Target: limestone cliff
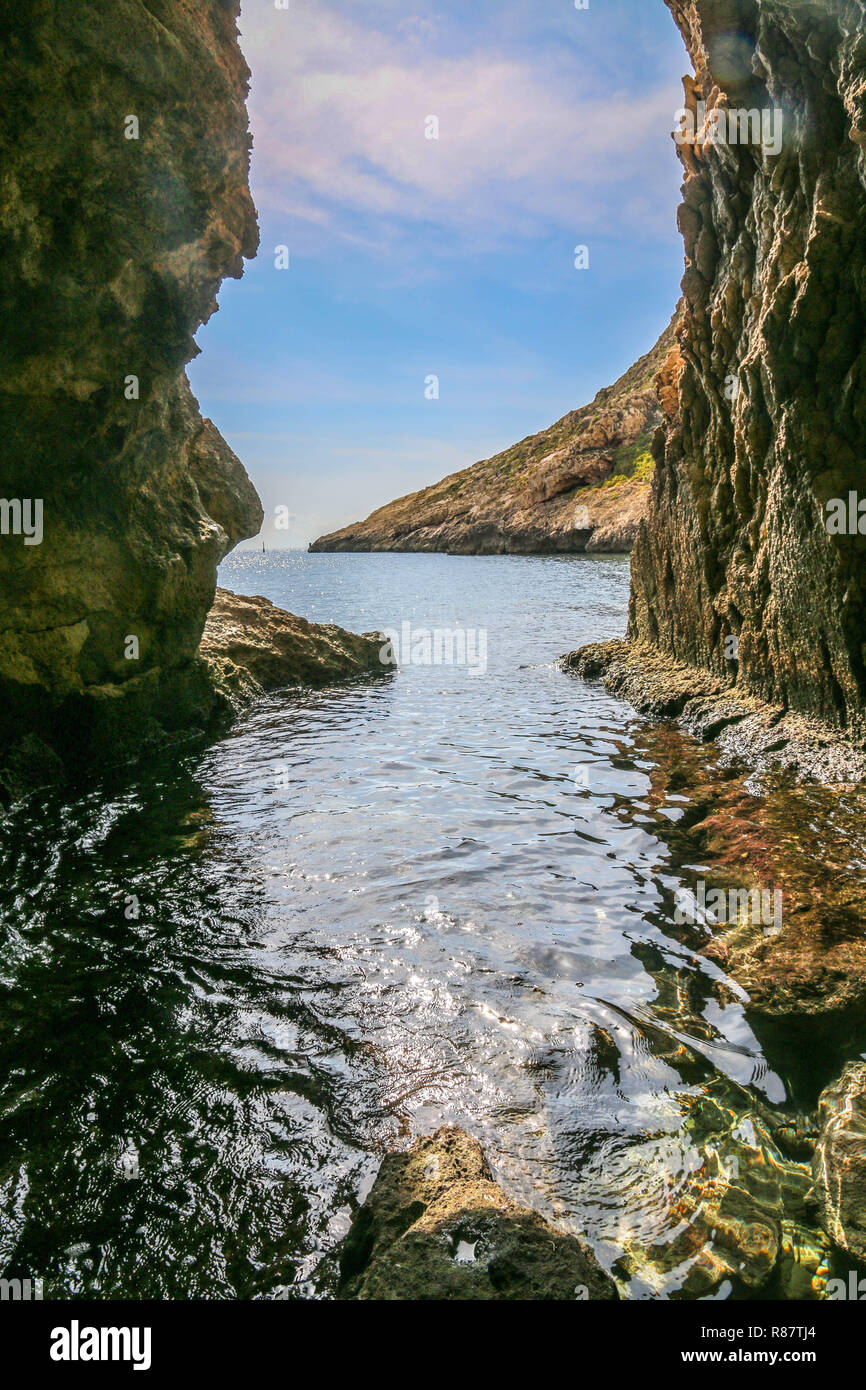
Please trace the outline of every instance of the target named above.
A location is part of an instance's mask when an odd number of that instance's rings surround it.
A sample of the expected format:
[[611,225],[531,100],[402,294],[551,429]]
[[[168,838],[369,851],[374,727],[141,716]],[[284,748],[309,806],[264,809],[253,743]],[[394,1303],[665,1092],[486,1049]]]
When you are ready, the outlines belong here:
[[245,102],[249,74],[237,43],[237,0],[123,0],[113,7],[91,0],[70,6],[35,0],[26,6],[0,4],[5,99],[0,124],[0,299],[4,328],[0,350],[0,492],[0,801],[75,764],[129,754],[178,730],[200,725],[262,688],[327,679],[378,666],[378,643],[296,620],[265,603],[223,596],[198,652],[222,556],[261,526],[262,506],[244,468],[210,421],[201,417],[184,371],[197,350],[193,335],[214,311],[222,278],[241,276],[244,258],[255,254],[259,234],[248,186],[250,140]]
[[342,1246],[340,1261],[340,1298],[377,1301],[474,1300],[610,1301],[619,1299],[616,1285],[583,1241],[557,1230],[538,1213],[514,1202],[495,1181],[487,1159],[478,1141],[456,1126],[446,1126],[416,1142],[408,1151],[386,1154],[371,1190]]
[[[633,551],[629,635],[754,696],[832,725],[861,741],[866,733],[866,534],[836,533],[827,525],[833,499],[866,499],[866,5],[857,0],[666,0],[685,40],[697,77],[685,81],[688,108],[695,114],[694,140],[679,147],[686,174],[678,221],[686,244],[679,364],[672,364],[664,381],[669,428],[655,436],[656,466],[649,509]],[[765,123],[733,121],[729,113],[752,111]]]
[[[0,25],[5,86],[0,143],[0,303],[4,327],[0,357],[3,529],[0,539],[0,754],[26,730],[67,753],[104,747],[116,738],[132,743],[156,723],[172,728],[206,712],[210,698],[206,670],[196,654],[222,556],[241,538],[257,533],[262,513],[256,493],[239,460],[197,408],[183,369],[197,351],[193,335],[214,311],[221,279],[241,276],[243,258],[255,254],[259,234],[247,182],[250,140],[245,106],[248,72],[236,40],[237,3],[226,0],[147,0],[61,5],[35,0],[24,7],[4,2]],[[42,510],[42,538],[21,532],[18,503],[25,518]]]
[[612,386],[601,390],[591,404],[570,413],[548,429],[527,438],[503,452],[376,510],[368,519],[316,540],[310,551],[441,551],[460,554],[541,553],[630,550],[646,503],[652,462],[649,451],[653,433],[663,419],[653,381],[674,344],[673,325],[669,325],[653,349],[636,363]]

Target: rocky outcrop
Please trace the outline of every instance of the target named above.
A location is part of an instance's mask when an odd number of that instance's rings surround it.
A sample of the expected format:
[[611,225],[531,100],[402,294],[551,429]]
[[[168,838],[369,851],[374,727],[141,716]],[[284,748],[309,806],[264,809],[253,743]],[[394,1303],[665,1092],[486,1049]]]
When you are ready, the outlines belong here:
[[824,1226],[834,1243],[862,1263],[866,1263],[866,1065],[857,1061],[847,1066],[839,1079],[822,1093],[819,1103],[820,1134],[813,1165],[816,1193],[822,1210]]
[[[866,733],[866,511],[857,524],[856,501],[866,498],[866,342],[866,11],[862,0],[762,0],[667,0],[694,63],[696,78],[684,81],[694,140],[679,147],[686,174],[678,221],[686,244],[682,318],[677,335],[682,360],[670,362],[661,385],[668,421],[653,443],[656,466],[649,509],[633,551],[629,637],[710,674],[722,685],[836,727],[862,743]],[[839,530],[833,499],[845,502],[846,526]],[[855,494],[855,520],[850,526],[849,494]]]
[[386,1155],[365,1204],[358,1213],[340,1254],[341,1297],[368,1300],[610,1300],[619,1297],[614,1283],[581,1240],[556,1231],[540,1215],[513,1202],[494,1181],[480,1144],[459,1128],[448,1126],[417,1142],[411,1151]]
[[[393,668],[381,662],[387,639],[381,634],[356,635],[332,624],[314,624],[279,609],[264,597],[239,595],[217,587],[197,654],[183,667],[175,687],[179,703],[171,725],[123,694],[102,693],[108,707],[100,722],[103,731],[113,726],[118,736],[102,749],[101,764],[125,758],[133,748],[136,752],[160,747],[170,739],[200,738],[206,731],[219,735],[229,721],[265,693],[297,687],[313,687],[388,674]],[[35,789],[63,783],[74,766],[38,735],[29,730],[12,744],[0,766],[0,807]],[[127,723],[138,710],[142,720],[133,735],[127,735]]]
[[198,408],[185,374],[197,330],[217,308],[216,293],[225,276],[238,277],[258,246],[258,228],[247,182],[250,141],[245,103],[249,74],[237,43],[237,0],[131,0],[112,8],[88,0],[73,6],[6,7],[1,43],[6,93],[0,138],[0,299],[5,328],[0,349],[0,427],[4,443],[0,508],[0,803],[80,767],[124,757],[215,720],[262,690],[380,670],[378,642],[294,619],[261,599],[242,599],[221,591],[198,649],[214,597],[218,562],[241,539],[258,533],[262,504],[240,461]]
[[0,756],[20,757],[22,736],[71,756],[134,746],[157,725],[169,730],[207,716],[216,698],[196,653],[215,587],[217,562],[241,538],[256,533],[263,517],[258,497],[241,464],[210,421],[202,419],[183,370],[197,351],[193,335],[214,311],[221,279],[241,276],[243,258],[255,254],[258,233],[247,181],[250,140],[245,107],[248,73],[236,40],[237,4],[219,0],[128,0],[114,7],[83,0],[83,4],[5,6],[2,43],[6,92],[0,137],[0,304],[4,325],[0,355],[0,431],[3,441],[0,553]]
[[296,685],[317,686],[363,674],[385,674],[389,668],[383,665],[380,655],[386,639],[380,635],[356,635],[334,625],[314,624],[276,608],[267,598],[243,596],[219,587],[204,630],[200,650],[216,688],[235,709],[265,692]]
[[734,689],[707,670],[677,661],[655,646],[616,640],[590,644],[561,658],[562,668],[586,679],[601,678],[609,691],[624,698],[641,713],[655,719],[675,719],[684,731],[703,742],[716,741],[724,751],[763,771],[777,768],[798,778],[834,785],[866,782],[866,749],[852,745],[837,728],[751,696],[746,690]]
[[310,545],[310,551],[440,551],[457,554],[548,553],[630,550],[646,505],[652,460],[649,451],[653,435],[663,418],[653,382],[674,342],[671,324],[654,347],[610,387],[600,391],[592,403],[567,415],[548,429],[491,458],[376,510],[368,519],[318,539]]

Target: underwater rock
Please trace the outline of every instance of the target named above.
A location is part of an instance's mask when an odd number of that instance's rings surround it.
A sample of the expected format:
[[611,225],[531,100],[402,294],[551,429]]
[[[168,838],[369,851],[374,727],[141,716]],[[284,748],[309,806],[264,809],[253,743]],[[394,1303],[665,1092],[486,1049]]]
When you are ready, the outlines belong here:
[[314,624],[283,611],[261,596],[245,596],[217,587],[214,604],[209,613],[200,649],[216,686],[236,708],[266,691],[296,685],[320,685],[362,674],[387,672],[390,668],[381,664],[380,653],[385,639],[378,635],[356,635],[334,625]]
[[833,1242],[860,1262],[866,1262],[866,1063],[856,1062],[848,1065],[838,1080],[824,1090],[819,1101],[819,1119],[821,1130],[813,1163],[816,1193],[822,1209],[826,1228]]
[[[679,1096],[686,1117],[679,1141],[685,1146],[676,1169],[666,1175],[667,1191],[653,1194],[655,1204],[664,1203],[673,1240],[627,1237],[613,1272],[635,1281],[644,1294],[700,1299],[733,1290],[741,1297],[759,1295],[813,1299],[822,1296],[814,1282],[826,1256],[827,1246],[810,1204],[811,1174],[807,1163],[788,1158],[777,1142],[775,1118],[732,1094],[726,1079],[718,1079],[692,1095]],[[647,1178],[653,1173],[652,1163],[647,1164]]]
[[615,1284],[583,1241],[557,1231],[541,1215],[512,1201],[495,1182],[480,1143],[459,1128],[447,1126],[416,1142],[412,1150],[386,1155],[364,1206],[359,1211],[340,1253],[341,1298],[369,1300],[610,1300],[618,1298]]

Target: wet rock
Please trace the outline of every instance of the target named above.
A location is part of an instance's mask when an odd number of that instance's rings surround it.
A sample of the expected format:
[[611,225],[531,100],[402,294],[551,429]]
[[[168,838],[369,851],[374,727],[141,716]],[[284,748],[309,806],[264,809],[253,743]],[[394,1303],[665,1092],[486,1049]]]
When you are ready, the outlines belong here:
[[0,306],[5,327],[0,355],[0,430],[3,440],[3,496],[42,502],[41,543],[29,545],[17,533],[0,536],[0,586],[4,607],[0,649],[0,762],[26,731],[66,758],[141,748],[160,726],[166,731],[206,719],[214,697],[197,650],[222,557],[240,538],[257,533],[263,516],[259,499],[240,461],[197,407],[183,368],[198,351],[193,335],[216,309],[216,294],[224,276],[238,277],[257,245],[258,231],[247,181],[250,140],[245,106],[248,72],[237,41],[237,3],[207,0],[195,5],[129,0],[121,6],[82,5],[6,7],[2,36],[8,119],[0,136]]
[[655,443],[656,468],[649,507],[633,550],[629,634],[633,640],[707,672],[734,691],[831,726],[861,746],[866,738],[866,544],[856,525],[834,533],[827,526],[828,502],[864,492],[866,253],[866,67],[862,0],[815,6],[788,0],[666,0],[695,66],[686,84],[689,108],[757,110],[776,122],[780,138],[713,141],[697,130],[695,142],[677,146],[685,175],[679,221],[685,252],[682,317],[676,332],[682,365],[670,364],[659,378],[668,424]]
[[674,342],[670,325],[657,344],[612,386],[599,392],[594,401],[504,452],[377,510],[366,520],[315,540],[310,551],[440,551],[463,554],[609,552],[630,550],[648,501],[652,438],[663,417],[653,383]]
[[681,729],[704,742],[714,740],[725,729],[743,720],[748,712],[739,701],[725,696],[694,697],[684,705],[679,721]]
[[813,1116],[800,1114],[778,1121],[773,1126],[773,1137],[781,1152],[788,1157],[800,1162],[809,1162],[814,1155],[819,1136],[818,1129]]
[[314,624],[276,608],[267,598],[242,596],[219,587],[205,627],[200,650],[217,687],[235,708],[266,691],[297,685],[320,685],[362,674],[383,674],[388,671],[379,658],[385,638],[377,635],[356,635],[334,625]]
[[617,1299],[616,1286],[580,1239],[558,1232],[540,1215],[513,1202],[495,1182],[479,1142],[458,1128],[447,1126],[416,1143],[408,1152],[386,1155],[369,1196],[357,1215],[341,1252],[341,1297],[369,1300],[552,1300]]
[[32,790],[59,786],[64,781],[65,773],[62,761],[54,751],[35,735],[28,733],[12,743],[0,770],[0,807],[8,805]]
[[728,756],[763,771],[776,767],[797,777],[830,785],[851,784],[866,781],[866,752],[839,729],[761,701],[743,691],[734,691],[705,669],[680,662],[656,646],[617,640],[590,644],[561,658],[562,668],[585,679],[602,679],[606,688],[649,717],[676,719],[683,730],[703,741],[716,741]]
[[852,745],[845,737],[831,727],[773,707],[759,707],[755,713],[747,716],[737,727],[726,727],[718,737],[719,746],[732,757],[748,762],[761,772],[773,766],[802,780],[810,780],[833,786],[852,785],[866,780],[866,753],[861,747]]
[[824,1090],[819,1101],[819,1121],[821,1129],[813,1164],[816,1191],[827,1232],[835,1244],[861,1262],[866,1262],[866,1063],[856,1062],[848,1065],[838,1080]]
[[[741,729],[753,716],[722,731],[715,745],[685,737],[673,721],[646,721],[630,731],[630,756],[639,758],[650,782],[641,798],[619,797],[612,812],[625,824],[653,833],[668,849],[665,859],[678,871],[678,884],[667,898],[665,930],[690,951],[711,958],[716,995],[723,1008],[731,997],[744,1003],[751,1023],[767,1046],[778,1047],[782,1036],[800,1057],[821,1060],[814,1094],[837,1073],[852,1054],[866,1047],[866,935],[864,925],[862,865],[866,856],[866,782],[841,787],[795,777],[776,765],[758,777],[752,768],[734,765],[722,749],[727,734]],[[589,672],[603,668],[607,645],[587,647],[572,660]],[[784,1036],[774,1025],[764,1026],[767,1020],[784,1020]],[[708,913],[699,911],[695,893],[701,894]],[[659,970],[648,962],[646,967],[659,982]],[[609,645],[622,654],[623,643]],[[726,981],[713,966],[722,965]]]
[[826,1255],[827,1243],[809,1208],[811,1177],[808,1165],[787,1158],[777,1143],[770,1116],[730,1094],[727,1082],[723,1078],[681,1099],[686,1115],[683,1134],[691,1162],[670,1179],[670,1189],[665,1195],[667,1222],[675,1233],[670,1241],[629,1238],[614,1271],[635,1280],[642,1290],[663,1298],[675,1289],[680,1298],[712,1297],[732,1288],[742,1295],[820,1297],[812,1283]]
[[722,688],[721,683],[709,674],[673,661],[651,647],[636,647],[624,640],[590,644],[563,657],[561,663],[564,669],[584,678],[603,678],[606,688],[631,703],[639,712],[655,718],[673,718],[679,716],[690,701],[718,693]]
[[705,954],[724,968],[748,993],[749,1009],[759,1014],[792,1018],[854,1014],[866,1006],[866,942],[834,938],[830,931],[823,932],[813,913],[787,911],[780,935],[772,935],[766,928],[749,921],[723,930],[704,947]]

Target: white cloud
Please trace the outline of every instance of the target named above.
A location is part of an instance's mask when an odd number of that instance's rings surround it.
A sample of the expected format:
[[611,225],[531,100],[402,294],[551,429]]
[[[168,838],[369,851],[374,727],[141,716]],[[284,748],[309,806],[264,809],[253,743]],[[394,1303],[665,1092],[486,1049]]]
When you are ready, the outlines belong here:
[[[577,238],[614,231],[624,216],[631,226],[665,234],[670,230],[669,198],[651,196],[659,178],[676,182],[676,164],[668,136],[678,95],[667,82],[657,82],[638,104],[627,91],[603,91],[603,77],[572,49],[553,57],[541,47],[498,53],[491,43],[461,57],[435,50],[435,26],[390,24],[387,33],[375,27],[368,7],[366,24],[313,1],[284,13],[266,7],[241,17],[242,43],[253,73],[250,109],[254,138],[253,187],[262,215],[279,214],[306,222],[314,245],[313,229],[325,225],[351,240],[386,251],[415,224],[431,224],[475,251],[560,227]],[[424,139],[424,119],[432,113],[440,120],[440,140]]]

